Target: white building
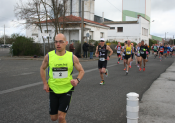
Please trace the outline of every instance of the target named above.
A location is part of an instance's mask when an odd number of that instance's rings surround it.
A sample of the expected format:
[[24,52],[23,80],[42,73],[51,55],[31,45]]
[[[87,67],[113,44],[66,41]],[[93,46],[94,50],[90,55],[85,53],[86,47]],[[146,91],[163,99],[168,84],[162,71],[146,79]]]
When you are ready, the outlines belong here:
[[[93,40],[100,40],[100,38],[104,38],[107,39],[107,33],[109,29],[109,26],[105,25],[101,23],[96,22],[86,19],[84,19],[84,41]],[[66,22],[65,20],[66,25],[65,29],[64,34],[66,37],[68,42],[76,42],[76,41],[80,42],[81,40],[81,17],[74,16],[70,15],[65,17]],[[43,42],[40,30],[37,28],[32,27],[26,31],[26,36],[29,37],[33,37],[37,43],[43,43]],[[48,29],[49,36],[50,42],[52,42],[54,41],[54,37],[55,33],[53,26],[49,26]],[[42,22],[42,29],[45,34],[47,32],[45,23],[47,22],[43,21]],[[63,29],[62,28],[61,27],[60,32],[61,34]],[[87,35],[88,32],[89,34],[89,38],[85,35]],[[48,20],[48,25],[50,21],[51,20]],[[34,37],[34,35],[34,34],[37,35]],[[59,22],[61,23],[61,19]],[[62,27],[62,23],[61,26]]]
[[122,21],[137,21],[137,16],[140,15],[150,21],[151,11],[151,0],[122,0]]
[[[69,42],[76,41],[81,41],[81,25],[82,7],[82,0],[68,0],[66,7],[67,5],[66,19],[64,20],[68,20],[66,22],[67,25],[64,33],[66,37]],[[88,38],[94,40],[100,40],[98,39],[103,38],[107,39],[107,32],[109,29],[109,27],[105,25],[94,21],[94,14],[95,0],[87,0],[89,1],[84,1],[84,41],[87,41],[88,39],[85,34],[89,33],[90,37]],[[34,25],[27,29],[26,34],[27,37],[32,37],[36,43],[43,43],[42,37],[40,32],[39,28],[35,27],[35,25]],[[54,34],[55,33],[54,31],[55,29],[51,26],[49,26],[49,36],[50,42],[53,42]],[[46,30],[45,21],[42,21],[42,27],[43,33],[44,33],[48,32]],[[60,32],[62,32],[61,30]],[[48,21],[49,23],[49,20]],[[62,31],[62,28],[61,29]]]
[[124,21],[110,22],[106,22],[102,23],[108,26],[110,26],[110,30],[108,30],[108,38],[106,38],[110,41],[116,41],[123,42],[127,40],[130,40],[134,42],[138,43],[142,40],[146,41],[144,42],[148,44],[149,44],[149,33],[150,25],[149,20],[146,19],[141,16],[138,16],[138,17],[137,21]]
[[[65,16],[74,15],[72,16],[82,17],[82,0],[68,0],[67,3],[67,15]],[[95,4],[95,0],[86,0],[88,1],[84,1],[84,18],[89,20],[94,21],[94,12]]]

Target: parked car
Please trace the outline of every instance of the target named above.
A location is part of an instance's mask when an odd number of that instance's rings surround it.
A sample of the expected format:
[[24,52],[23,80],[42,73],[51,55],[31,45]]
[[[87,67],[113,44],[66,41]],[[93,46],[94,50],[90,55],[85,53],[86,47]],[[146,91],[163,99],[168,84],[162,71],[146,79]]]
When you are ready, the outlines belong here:
[[5,44],[6,45],[2,44],[1,47],[6,48],[10,47],[9,46]]

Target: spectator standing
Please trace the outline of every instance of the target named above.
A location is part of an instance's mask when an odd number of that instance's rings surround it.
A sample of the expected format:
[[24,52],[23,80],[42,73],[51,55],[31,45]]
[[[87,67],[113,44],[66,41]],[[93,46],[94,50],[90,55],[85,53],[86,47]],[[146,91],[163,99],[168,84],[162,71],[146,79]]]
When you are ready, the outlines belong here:
[[87,59],[87,53],[89,45],[90,44],[87,44],[86,40],[83,45],[83,50],[84,54],[83,57],[85,58],[86,57]]
[[75,49],[73,45],[75,43],[72,42],[69,47],[69,51],[72,52],[73,52],[74,55],[74,51]]
[[90,55],[90,59],[93,59],[94,45],[91,44],[93,43],[90,43],[89,48]]

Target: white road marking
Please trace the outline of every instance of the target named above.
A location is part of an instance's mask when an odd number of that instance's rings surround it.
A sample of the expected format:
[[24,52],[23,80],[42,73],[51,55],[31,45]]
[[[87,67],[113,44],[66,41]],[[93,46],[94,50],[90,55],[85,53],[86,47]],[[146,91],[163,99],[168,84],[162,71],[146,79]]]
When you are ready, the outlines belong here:
[[[14,88],[1,91],[0,90],[0,95],[3,94],[4,94],[16,91],[31,87],[39,85],[40,85],[44,82],[36,82],[36,83],[25,85],[17,87]],[[94,69],[86,70],[85,73],[88,73],[99,69],[97,68]],[[33,73],[35,72],[30,72],[32,73],[28,73],[18,74],[21,75],[28,75]],[[112,64],[114,65],[109,65],[108,68],[111,67],[118,65],[116,64]],[[75,73],[71,76],[75,76],[79,74],[80,73]]]
[[33,74],[35,72],[31,72],[29,73],[24,73],[16,75],[12,75],[15,76],[28,75]]

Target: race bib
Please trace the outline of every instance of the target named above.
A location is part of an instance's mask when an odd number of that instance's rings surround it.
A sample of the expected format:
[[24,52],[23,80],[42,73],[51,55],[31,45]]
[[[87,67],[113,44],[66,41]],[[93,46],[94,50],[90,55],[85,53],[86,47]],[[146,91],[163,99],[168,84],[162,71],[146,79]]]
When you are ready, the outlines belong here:
[[129,51],[127,51],[127,54],[131,54],[131,52]]
[[118,50],[117,53],[120,53],[122,51]]
[[100,61],[105,61],[105,58],[99,58]]
[[63,67],[61,68],[54,68],[52,69],[53,73],[53,78],[57,79],[60,78],[67,78],[68,76],[68,68],[67,67]]
[[140,52],[140,54],[144,54],[144,52]]

